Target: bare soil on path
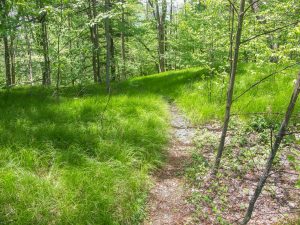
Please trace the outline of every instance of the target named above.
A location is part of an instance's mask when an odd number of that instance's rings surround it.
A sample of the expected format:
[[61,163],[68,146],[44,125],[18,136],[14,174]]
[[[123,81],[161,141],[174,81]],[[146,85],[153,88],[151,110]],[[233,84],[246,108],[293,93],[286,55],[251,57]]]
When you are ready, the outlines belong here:
[[193,147],[193,140],[196,130],[190,126],[190,123],[178,109],[174,104],[170,105],[171,119],[171,140],[168,146],[166,164],[152,176],[155,182],[154,186],[151,191],[148,203],[148,217],[144,223],[146,225],[161,225],[190,224],[192,220],[193,206],[187,202],[187,199],[190,194],[188,188],[186,188],[184,176],[184,167],[191,157],[191,151]]

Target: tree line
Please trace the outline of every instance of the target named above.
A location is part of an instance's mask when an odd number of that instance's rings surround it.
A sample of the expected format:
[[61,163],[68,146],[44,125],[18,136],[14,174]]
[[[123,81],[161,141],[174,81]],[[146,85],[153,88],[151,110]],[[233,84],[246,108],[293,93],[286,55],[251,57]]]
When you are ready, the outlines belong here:
[[[230,71],[227,61],[231,58],[228,54],[228,46],[232,46],[235,27],[232,18],[236,13],[237,3],[229,1],[186,1],[183,5],[173,0],[122,1],[111,0],[105,1],[91,0],[87,1],[79,0],[65,0],[47,1],[37,0],[32,1],[18,0],[1,0],[0,8],[1,14],[1,52],[3,56],[1,62],[2,67],[0,80],[3,85],[10,86],[25,84],[37,84],[41,83],[46,86],[58,84],[64,85],[93,82],[107,84],[111,81],[121,80],[129,77],[149,74],[188,67],[203,66],[211,70],[211,76],[221,77]],[[268,0],[265,4],[250,0],[248,6],[244,32],[246,38],[242,40],[241,61],[262,63],[268,59],[275,63],[295,60],[299,55],[298,39],[299,35],[298,29],[289,29],[297,25],[299,11],[299,7],[296,1],[284,1]],[[276,29],[283,27],[276,32],[261,36],[251,41],[247,40],[254,35]]]

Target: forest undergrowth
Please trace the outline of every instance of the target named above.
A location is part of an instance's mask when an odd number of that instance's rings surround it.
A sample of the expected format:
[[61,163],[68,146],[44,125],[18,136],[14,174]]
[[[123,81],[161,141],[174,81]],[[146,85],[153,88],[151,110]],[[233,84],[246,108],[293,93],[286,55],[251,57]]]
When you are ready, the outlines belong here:
[[[192,194],[189,200],[196,206],[195,215],[195,223],[200,224],[239,224],[242,220],[250,198],[254,194],[254,189],[264,168],[271,146],[271,138],[270,121],[260,116],[254,116],[247,122],[237,119],[232,120],[225,151],[222,165],[218,174],[213,180],[211,176],[211,169],[213,165],[219,138],[221,134],[221,124],[217,122],[207,124],[198,130],[195,141],[196,146],[194,150],[192,162],[186,168],[186,177],[191,183]],[[299,204],[300,200],[299,177],[299,162],[300,158],[299,137],[290,137],[285,140],[280,151],[280,154],[276,157],[275,162],[267,183],[257,203],[252,219],[248,224],[297,224],[299,221]]]
[[[222,72],[223,76],[216,76],[205,68],[195,68],[179,71],[167,72],[162,74],[136,78],[113,85],[110,95],[106,94],[104,87],[91,86],[61,87],[60,98],[54,97],[52,88],[18,88],[0,91],[0,149],[0,224],[75,224],[79,221],[92,224],[138,224],[145,216],[145,203],[151,183],[149,174],[155,168],[163,164],[165,147],[168,143],[169,115],[166,98],[176,104],[191,120],[194,126],[200,127],[213,121],[219,121],[222,117],[226,95],[226,71]],[[232,113],[239,112],[234,119],[244,125],[233,126],[238,134],[231,135],[224,163],[234,163],[229,173],[235,177],[234,181],[263,164],[266,155],[269,151],[268,144],[270,127],[275,131],[286,107],[296,75],[295,68],[273,76],[269,80],[254,88],[234,103]],[[198,188],[205,184],[204,176],[218,141],[218,132],[208,133],[204,130],[196,141],[197,146],[211,146],[208,157],[203,151],[208,148],[197,147],[195,159],[199,166],[188,169],[187,176],[191,178]],[[240,67],[238,75],[235,96],[239,95],[254,82],[279,69],[272,65],[259,67],[252,64],[245,64]],[[203,201],[211,207],[216,215],[223,209],[213,207],[209,194],[203,192],[200,197],[196,196],[192,201],[200,207]],[[291,134],[287,140],[288,145],[299,149],[299,137]],[[219,185],[220,200],[224,205],[228,200],[222,193],[226,192],[226,185],[230,184]],[[284,163],[298,162],[299,156],[288,153],[285,158]],[[293,128],[299,128],[299,103],[293,118]],[[251,129],[256,131],[254,140],[247,140],[251,137]],[[254,155],[258,157],[259,163],[250,161]],[[204,144],[201,139],[203,135],[209,135]],[[256,145],[261,140],[257,137],[264,139],[263,145]],[[223,219],[215,217],[221,223]]]

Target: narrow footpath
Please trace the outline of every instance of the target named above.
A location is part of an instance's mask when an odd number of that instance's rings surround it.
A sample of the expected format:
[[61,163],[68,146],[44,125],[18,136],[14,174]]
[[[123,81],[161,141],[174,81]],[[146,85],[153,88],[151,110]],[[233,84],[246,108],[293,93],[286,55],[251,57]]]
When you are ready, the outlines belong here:
[[192,205],[187,202],[187,198],[190,192],[185,188],[184,167],[191,157],[191,150],[193,146],[193,139],[195,135],[195,129],[191,127],[188,121],[177,108],[174,104],[170,105],[172,131],[171,129],[171,140],[168,147],[166,163],[163,168],[153,175],[153,177],[155,184],[150,193],[148,205],[148,210],[149,216],[144,223],[146,225],[161,225],[190,224],[191,222],[193,209]]

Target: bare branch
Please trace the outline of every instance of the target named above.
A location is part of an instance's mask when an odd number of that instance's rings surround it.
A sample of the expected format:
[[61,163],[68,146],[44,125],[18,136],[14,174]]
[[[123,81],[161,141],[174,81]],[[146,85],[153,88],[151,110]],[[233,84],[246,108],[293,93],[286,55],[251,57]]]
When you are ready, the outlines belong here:
[[150,0],[148,0],[148,2],[150,6],[152,9],[153,16],[156,20],[158,18],[156,13],[155,10],[153,2]]
[[141,44],[142,44],[142,45],[147,51],[151,57],[154,61],[156,65],[158,65],[156,61],[157,61],[157,58],[156,57],[152,55],[152,52],[149,48],[141,39],[136,37],[135,39]]
[[297,134],[300,134],[300,132],[298,131],[293,131],[289,132],[285,132],[284,134],[285,136]]
[[234,10],[237,15],[238,13],[238,11],[234,4],[231,0],[228,0],[228,1]]
[[244,14],[255,4],[259,2],[261,0],[256,0],[253,2],[245,9]]
[[264,32],[256,35],[245,40],[241,41],[241,44],[243,44],[257,38],[265,35],[268,34],[281,30],[290,26],[297,25],[300,21],[298,21],[300,20],[296,21],[292,23],[279,27],[278,28],[267,31]]
[[260,80],[253,84],[238,96],[233,100],[233,102],[237,100],[252,89],[269,78],[285,70],[300,64],[300,62],[297,62],[297,63],[287,66],[280,70],[272,73],[266,76]]

